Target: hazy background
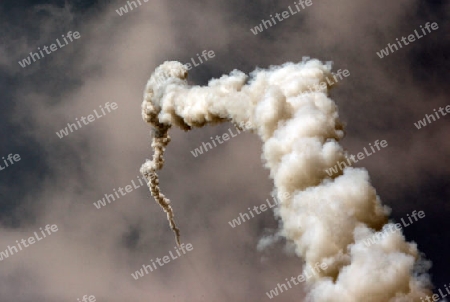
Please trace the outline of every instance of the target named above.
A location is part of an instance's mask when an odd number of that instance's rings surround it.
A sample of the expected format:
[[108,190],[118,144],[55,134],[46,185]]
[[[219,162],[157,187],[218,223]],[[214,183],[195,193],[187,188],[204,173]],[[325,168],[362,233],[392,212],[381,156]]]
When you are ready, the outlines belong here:
[[[420,130],[412,124],[434,110],[449,105],[450,2],[446,1],[355,1],[313,0],[313,5],[255,36],[249,30],[271,15],[286,10],[294,1],[209,0],[177,1],[152,0],[120,17],[116,12],[127,1],[45,1],[3,0],[0,5],[0,85],[2,93],[0,116],[0,157],[18,153],[22,160],[0,172],[0,251],[48,224],[57,224],[60,231],[0,262],[0,302],[76,301],[84,295],[94,295],[98,301],[269,301],[265,293],[287,278],[301,274],[302,261],[286,251],[284,241],[262,252],[255,250],[260,237],[275,232],[278,224],[269,210],[233,230],[227,222],[270,197],[272,183],[261,164],[261,144],[256,136],[246,132],[196,158],[189,151],[234,127],[230,124],[184,132],[175,129],[171,131],[172,141],[166,152],[166,165],[160,174],[162,190],[171,200],[184,243],[192,243],[194,250],[136,281],[130,275],[151,260],[174,251],[175,241],[164,214],[144,186],[97,210],[92,203],[137,178],[141,164],[151,156],[150,127],[142,121],[140,111],[143,89],[152,71],[165,60],[176,60],[186,63],[203,50],[214,50],[215,57],[189,71],[190,84],[205,84],[209,79],[237,69],[250,73],[254,68],[301,61],[303,55],[334,62],[334,69],[348,69],[350,73],[331,94],[348,129],[343,144],[353,155],[377,140],[387,140],[389,146],[356,164],[366,167],[383,202],[392,208],[393,218],[397,221],[414,211],[424,210],[427,217],[404,229],[407,239],[417,242],[420,250],[433,262],[432,279],[438,289],[450,282],[448,256],[450,251],[449,190],[450,117],[444,117]],[[397,38],[411,34],[427,22],[438,22],[439,29],[382,59],[375,54]],[[118,109],[61,139],[55,133],[77,118],[90,114],[106,102],[117,102]],[[24,68],[17,63],[39,48],[48,45],[69,31],[78,31],[82,37]],[[278,301],[303,301],[303,286],[297,286],[274,299]]]

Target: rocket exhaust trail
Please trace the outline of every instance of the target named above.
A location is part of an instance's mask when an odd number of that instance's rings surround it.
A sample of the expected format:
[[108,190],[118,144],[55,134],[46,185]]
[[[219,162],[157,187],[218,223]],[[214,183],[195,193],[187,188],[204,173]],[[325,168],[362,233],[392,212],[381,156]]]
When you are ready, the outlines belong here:
[[141,168],[141,173],[146,179],[152,195],[166,213],[171,228],[175,233],[177,245],[180,246],[180,232],[175,223],[174,218],[173,210],[170,204],[170,200],[163,195],[160,191],[159,184],[159,178],[155,170],[160,170],[163,166],[164,161],[163,157],[166,145],[170,142],[170,137],[168,134],[168,127],[155,122],[155,135],[153,138],[152,147],[154,152],[152,161],[147,161]]
[[306,92],[308,87],[322,83],[331,75],[331,65],[306,58],[301,62],[285,64],[264,69],[257,69],[248,76],[236,70],[217,79],[210,80],[207,86],[189,86],[186,80],[188,71],[181,63],[172,61],[163,63],[154,72],[147,83],[142,104],[142,118],[156,129],[152,144],[154,151],[153,159],[145,161],[140,172],[146,177],[151,193],[166,213],[178,243],[180,236],[169,201],[160,191],[156,171],[162,169],[164,150],[170,140],[168,130],[174,125],[184,130],[227,121],[237,124],[251,122],[251,131],[259,135],[263,142],[263,160],[275,184],[274,193],[281,202],[275,212],[281,219],[280,235],[294,243],[297,255],[305,261],[304,270],[312,271],[318,263],[327,263],[327,269],[321,271],[309,280],[308,300],[322,302],[411,302],[421,302],[423,298],[431,293],[429,277],[425,272],[429,263],[422,259],[415,243],[407,243],[401,232],[391,232],[369,247],[363,242],[381,231],[383,227],[392,227],[387,218],[390,209],[382,205],[365,169],[348,167],[331,176],[325,172],[339,161],[345,162],[346,153],[338,142],[344,135],[343,127],[338,117],[337,105],[328,97],[328,88],[323,91]]

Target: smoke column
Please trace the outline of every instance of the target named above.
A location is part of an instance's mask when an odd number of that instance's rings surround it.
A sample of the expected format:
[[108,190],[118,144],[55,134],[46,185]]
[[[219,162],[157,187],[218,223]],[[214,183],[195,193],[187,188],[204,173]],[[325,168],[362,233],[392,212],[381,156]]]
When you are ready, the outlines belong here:
[[392,227],[387,218],[390,209],[382,205],[365,169],[349,167],[330,177],[325,171],[340,161],[345,161],[346,152],[338,143],[344,136],[343,125],[339,122],[337,106],[328,96],[328,87],[322,91],[308,91],[309,87],[324,82],[331,75],[331,64],[305,58],[299,63],[289,63],[264,69],[257,69],[248,76],[236,70],[218,79],[211,79],[206,87],[187,85],[187,69],[179,62],[165,62],[157,68],[150,78],[145,89],[142,110],[143,119],[155,128],[152,146],[154,150],[153,160],[147,160],[141,168],[141,173],[146,177],[152,194],[164,210],[179,243],[179,231],[175,224],[170,202],[160,191],[156,171],[162,169],[164,150],[170,140],[168,130],[174,125],[184,130],[229,121],[237,124],[250,122],[252,131],[260,136],[263,142],[262,158],[265,165],[269,170],[275,186],[273,193],[281,202],[274,213],[281,218],[279,234],[295,245],[296,254],[305,261],[304,270],[313,271],[318,264],[326,263],[328,269],[319,271],[309,282],[308,300],[322,302],[344,301],[349,302],[397,302],[422,301],[425,296],[431,294],[429,277],[425,272],[429,263],[421,259],[416,244],[406,242],[401,232],[388,232],[368,247],[363,241],[383,231],[383,227]]

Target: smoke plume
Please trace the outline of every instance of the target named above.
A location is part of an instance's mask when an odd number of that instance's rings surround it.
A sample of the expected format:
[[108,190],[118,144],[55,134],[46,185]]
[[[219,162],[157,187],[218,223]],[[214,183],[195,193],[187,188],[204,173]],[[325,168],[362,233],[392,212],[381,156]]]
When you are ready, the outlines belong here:
[[281,220],[279,235],[294,243],[296,254],[305,261],[304,270],[312,271],[318,264],[327,263],[327,269],[319,271],[309,281],[309,300],[321,302],[340,301],[396,302],[417,301],[430,294],[429,276],[425,273],[428,263],[423,260],[415,244],[406,242],[404,236],[398,231],[385,234],[382,239],[367,247],[363,242],[392,225],[388,220],[389,209],[382,205],[365,169],[348,167],[330,177],[325,171],[340,161],[345,161],[347,154],[338,142],[344,137],[344,130],[339,118],[336,104],[328,97],[329,86],[314,91],[308,90],[312,86],[327,82],[327,78],[337,76],[331,72],[331,64],[305,58],[302,62],[255,70],[249,76],[236,70],[218,79],[211,79],[206,87],[187,85],[187,69],[179,62],[165,62],[155,70],[147,84],[142,105],[142,117],[155,128],[152,146],[154,150],[154,157],[142,165],[141,173],[147,178],[151,193],[164,210],[179,243],[179,231],[175,224],[170,202],[160,191],[156,171],[162,169],[164,150],[170,140],[168,130],[174,125],[184,130],[229,121],[237,124],[246,123],[252,125],[251,131],[258,134],[263,141],[262,160],[269,170],[275,186],[273,194],[281,201],[275,213]]

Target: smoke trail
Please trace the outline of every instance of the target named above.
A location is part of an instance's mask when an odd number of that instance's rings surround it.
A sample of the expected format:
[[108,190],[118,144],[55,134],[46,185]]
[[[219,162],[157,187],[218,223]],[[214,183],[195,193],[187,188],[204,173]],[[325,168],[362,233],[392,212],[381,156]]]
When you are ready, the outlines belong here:
[[429,277],[425,272],[427,263],[422,260],[415,244],[406,242],[401,233],[394,231],[369,247],[364,244],[364,240],[369,238],[386,226],[389,209],[383,206],[370,183],[366,169],[348,167],[330,177],[325,171],[340,161],[345,161],[345,152],[338,142],[344,135],[343,127],[339,120],[336,104],[328,97],[328,87],[322,91],[306,92],[309,86],[321,84],[331,75],[331,65],[305,58],[302,62],[273,66],[266,70],[257,69],[248,76],[236,70],[218,79],[212,79],[206,87],[187,85],[187,69],[179,62],[165,62],[155,70],[147,84],[142,105],[143,119],[157,129],[153,139],[154,157],[142,166],[141,171],[147,178],[153,196],[166,212],[171,226],[179,241],[179,232],[173,220],[173,213],[168,200],[160,192],[155,171],[162,168],[164,150],[169,141],[168,131],[171,126],[177,126],[184,130],[227,121],[231,121],[237,124],[250,122],[253,131],[259,135],[263,142],[263,159],[275,186],[274,193],[282,202],[276,211],[282,222],[280,234],[295,244],[296,253],[305,260],[304,270],[312,271],[318,263],[326,263],[328,268],[311,279],[309,297],[312,301],[326,302],[341,301],[398,302],[417,301],[429,294]]

